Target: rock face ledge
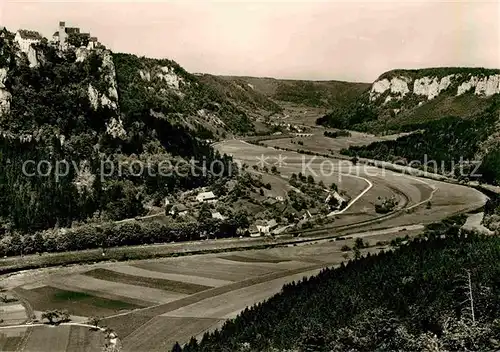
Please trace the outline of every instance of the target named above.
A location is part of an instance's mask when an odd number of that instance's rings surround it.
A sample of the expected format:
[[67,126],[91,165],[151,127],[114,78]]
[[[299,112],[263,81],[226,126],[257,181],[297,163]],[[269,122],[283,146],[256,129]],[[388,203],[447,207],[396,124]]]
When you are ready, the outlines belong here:
[[8,113],[10,111],[10,107],[11,95],[7,90],[5,84],[7,77],[8,70],[5,68],[0,68],[0,116],[4,113]]

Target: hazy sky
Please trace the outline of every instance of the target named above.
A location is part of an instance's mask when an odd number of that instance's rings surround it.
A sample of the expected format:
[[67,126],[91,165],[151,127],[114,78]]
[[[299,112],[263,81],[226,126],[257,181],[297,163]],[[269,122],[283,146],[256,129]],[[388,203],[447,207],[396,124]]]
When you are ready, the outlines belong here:
[[463,1],[459,2],[441,1],[366,1],[362,2],[340,1],[222,1],[159,1],[151,2],[135,1],[30,1],[0,0],[0,24],[12,31],[22,28],[37,30],[50,38],[61,20],[65,20],[68,26],[78,26],[98,37],[102,43],[114,51],[127,52],[153,57],[173,59],[191,72],[311,79],[335,79],[371,82],[388,69],[445,66],[480,66],[500,68],[500,2]]

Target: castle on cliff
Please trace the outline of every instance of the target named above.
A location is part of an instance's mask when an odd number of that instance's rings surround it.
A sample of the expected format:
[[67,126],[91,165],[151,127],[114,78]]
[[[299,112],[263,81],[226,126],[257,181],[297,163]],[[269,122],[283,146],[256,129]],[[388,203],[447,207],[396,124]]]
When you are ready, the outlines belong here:
[[79,42],[86,44],[87,49],[92,49],[103,46],[99,42],[97,37],[93,37],[88,33],[81,33],[79,27],[66,27],[66,23],[63,21],[59,21],[59,30],[54,33],[52,37],[53,43],[58,44],[59,48],[63,50],[67,49],[69,45],[73,45],[68,39],[71,37],[77,38]]

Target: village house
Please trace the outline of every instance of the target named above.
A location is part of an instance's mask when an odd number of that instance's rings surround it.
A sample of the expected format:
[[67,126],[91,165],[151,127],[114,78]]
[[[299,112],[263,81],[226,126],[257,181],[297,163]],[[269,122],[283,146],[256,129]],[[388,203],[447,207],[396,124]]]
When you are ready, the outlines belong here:
[[269,230],[271,230],[275,229],[278,225],[277,221],[274,219],[267,221],[267,225],[269,226]]
[[320,214],[319,210],[315,208],[307,210],[307,213],[309,216],[311,218],[315,216]]
[[201,203],[207,202],[208,203],[213,203],[217,202],[217,198],[212,191],[207,191],[209,192],[203,192],[199,193],[196,197],[196,200]]
[[278,203],[278,200],[274,199],[276,198],[269,198],[264,201],[264,204],[272,206]]
[[214,212],[211,214],[213,219],[224,220],[228,219],[219,212]]
[[249,229],[249,233],[250,237],[260,237],[262,235],[260,231],[258,229],[256,225],[254,224],[255,225],[251,225]]
[[271,230],[272,230],[277,227],[278,224],[277,223],[275,219],[274,219],[266,221],[267,220],[257,220],[255,224],[259,233],[264,234],[269,234]]
[[268,234],[269,232],[269,227],[267,223],[267,221],[263,220],[257,220],[255,223],[255,225],[257,229],[260,234]]
[[87,48],[90,50],[92,50],[96,48],[101,45],[98,41],[98,38],[96,37],[91,37],[90,36],[89,41]]
[[306,210],[303,210],[296,214],[296,215],[299,220],[303,220],[307,219],[309,214],[308,213]]
[[341,208],[347,201],[336,191],[332,191],[334,192],[330,192],[325,200],[326,205],[327,204],[330,204],[332,200],[332,198],[336,200],[337,205],[336,208]]
[[28,52],[32,44],[37,44],[41,42],[42,38],[41,34],[35,31],[25,30],[18,30],[16,33],[14,40],[19,46],[21,51],[25,52],[26,53]]

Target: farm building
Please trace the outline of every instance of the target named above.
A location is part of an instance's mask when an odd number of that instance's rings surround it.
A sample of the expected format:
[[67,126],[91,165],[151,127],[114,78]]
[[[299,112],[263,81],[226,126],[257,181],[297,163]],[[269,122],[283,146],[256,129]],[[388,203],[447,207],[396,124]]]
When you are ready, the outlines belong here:
[[257,220],[255,224],[255,227],[256,225],[258,231],[262,234],[266,234],[270,233],[270,231],[277,227],[278,224],[277,223],[275,219],[274,219],[266,221],[267,220]]
[[251,237],[259,237],[261,236],[261,232],[258,229],[256,225],[251,225],[249,229],[250,238]]
[[255,223],[255,225],[259,233],[269,233],[269,226],[268,226],[266,221],[262,220],[257,220]]
[[188,211],[187,207],[185,205],[181,204],[177,204],[176,206],[175,204],[169,212],[169,214],[173,215],[176,214],[180,216],[184,216],[187,215]]
[[227,218],[224,216],[219,212],[214,212],[211,214],[213,219],[224,220]]
[[337,204],[337,208],[339,208],[347,202],[338,192],[334,191],[334,192],[329,193],[326,199],[325,198],[325,203],[328,204],[332,203],[333,199],[335,199]]
[[212,191],[207,191],[209,192],[203,192],[199,193],[196,197],[196,200],[201,203],[207,202],[208,203],[215,203],[217,200],[217,198]]
[[265,200],[264,203],[264,204],[268,205],[272,205],[271,206],[276,204],[279,202],[275,199],[273,198],[269,198]]
[[277,221],[274,219],[267,221],[267,225],[268,225],[270,230],[272,230],[278,226]]
[[311,209],[310,208],[307,212],[307,213],[309,216],[311,218],[315,216],[320,214],[319,210],[315,208]]

